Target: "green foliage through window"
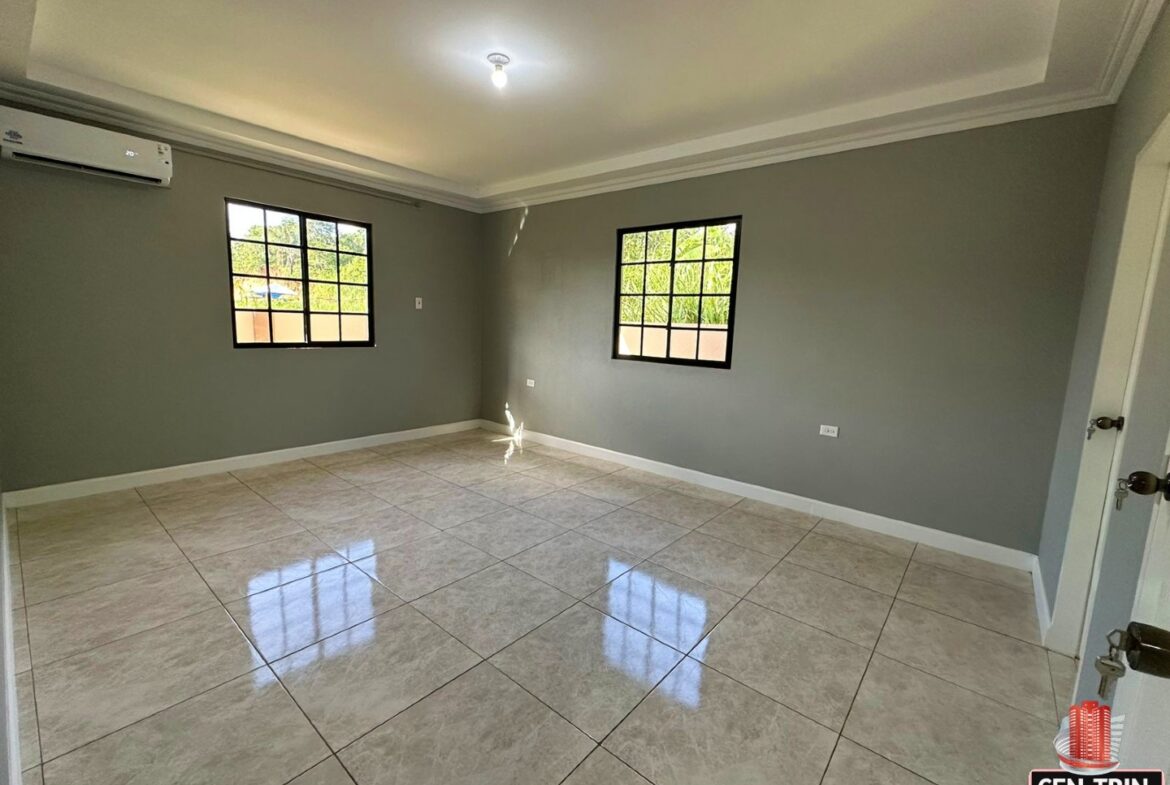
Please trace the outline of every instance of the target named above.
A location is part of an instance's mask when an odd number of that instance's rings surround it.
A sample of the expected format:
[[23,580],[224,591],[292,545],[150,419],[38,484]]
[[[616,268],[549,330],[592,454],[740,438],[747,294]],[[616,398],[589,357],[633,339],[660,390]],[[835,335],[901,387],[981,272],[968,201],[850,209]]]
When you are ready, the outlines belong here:
[[618,251],[618,312],[616,316],[614,356],[724,367],[729,367],[733,303],[739,244],[740,217],[619,231]]
[[370,227],[325,217],[228,200],[227,205],[228,246],[232,276],[233,327],[236,346],[274,345],[373,345],[370,278]]

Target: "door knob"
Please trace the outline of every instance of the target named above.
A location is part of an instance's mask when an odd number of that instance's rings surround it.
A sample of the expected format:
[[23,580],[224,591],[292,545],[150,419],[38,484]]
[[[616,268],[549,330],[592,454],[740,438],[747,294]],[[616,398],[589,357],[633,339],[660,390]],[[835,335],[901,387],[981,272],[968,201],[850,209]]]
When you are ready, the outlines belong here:
[[1117,480],[1117,488],[1115,494],[1115,508],[1120,511],[1122,509],[1125,498],[1132,492],[1141,495],[1161,494],[1164,499],[1170,500],[1170,476],[1163,478],[1147,471],[1138,471]]
[[1163,478],[1147,471],[1139,471],[1131,473],[1124,481],[1127,490],[1140,495],[1149,495],[1161,493],[1164,498],[1170,499],[1170,478]]
[[1170,678],[1170,631],[1150,625],[1132,621],[1127,627],[1126,658],[1130,668],[1136,671],[1163,678]]
[[1113,418],[1106,416],[1102,416],[1090,420],[1087,431],[1087,439],[1091,439],[1096,430],[1107,430],[1114,429],[1121,433],[1123,429],[1125,421],[1124,415]]

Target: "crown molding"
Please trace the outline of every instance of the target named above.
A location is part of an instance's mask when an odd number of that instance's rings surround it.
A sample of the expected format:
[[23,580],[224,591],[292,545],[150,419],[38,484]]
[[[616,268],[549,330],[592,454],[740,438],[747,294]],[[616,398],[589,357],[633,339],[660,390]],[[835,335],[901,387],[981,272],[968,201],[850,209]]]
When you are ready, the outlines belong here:
[[1103,70],[1099,88],[1100,93],[1109,97],[1112,104],[1118,100],[1155,23],[1156,23],[1165,0],[1132,0],[1127,7],[1124,19]]
[[458,183],[167,100],[75,75],[33,65],[26,77],[0,79],[0,100],[166,140],[179,147],[358,187],[375,193],[440,204],[480,214],[652,185],[1096,107],[1117,102],[1165,0],[1127,0],[1115,40],[1111,42],[1095,85],[1086,88],[1045,86],[1045,62],[1039,61],[949,84],[879,98],[821,113],[644,151],[630,155],[482,187]]
[[[148,115],[78,93],[25,80],[18,82],[0,80],[0,100],[99,124],[117,130],[159,138],[180,149],[216,153],[221,156],[260,163],[281,170],[290,170],[398,197],[406,197],[475,212],[482,212],[480,201],[457,184],[380,161],[277,132],[175,104],[187,117],[198,116],[201,122],[164,119],[158,114]],[[159,103],[172,104],[155,98]]]
[[578,198],[616,191],[740,170],[869,147],[1108,105],[1116,100],[1095,91],[1083,91],[1066,95],[1021,101],[1009,107],[997,107],[984,111],[956,112],[922,121],[883,126],[849,133],[839,133],[795,144],[780,144],[760,150],[737,154],[733,150],[724,155],[699,161],[680,161],[652,167],[638,173],[618,172],[612,175],[544,186],[480,198],[482,212],[489,212]]

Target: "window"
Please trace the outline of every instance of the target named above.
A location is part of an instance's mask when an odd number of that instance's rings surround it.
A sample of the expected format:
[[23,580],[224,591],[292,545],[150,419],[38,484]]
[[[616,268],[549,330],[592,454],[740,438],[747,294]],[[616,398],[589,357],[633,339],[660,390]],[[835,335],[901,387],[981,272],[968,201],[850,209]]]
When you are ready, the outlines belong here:
[[371,250],[371,227],[367,224],[227,199],[227,215],[234,343],[235,347],[374,346]]
[[736,278],[738,265],[741,216],[618,230],[613,358],[726,368],[730,367]]

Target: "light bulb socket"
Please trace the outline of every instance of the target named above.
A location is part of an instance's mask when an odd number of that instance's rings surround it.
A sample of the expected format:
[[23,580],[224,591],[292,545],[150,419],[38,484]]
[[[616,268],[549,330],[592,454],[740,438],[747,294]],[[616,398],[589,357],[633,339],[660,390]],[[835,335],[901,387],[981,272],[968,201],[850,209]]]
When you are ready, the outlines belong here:
[[501,53],[492,53],[487,56],[488,62],[494,67],[491,76],[492,83],[499,89],[503,89],[507,83],[508,77],[503,67],[511,62],[508,56]]

